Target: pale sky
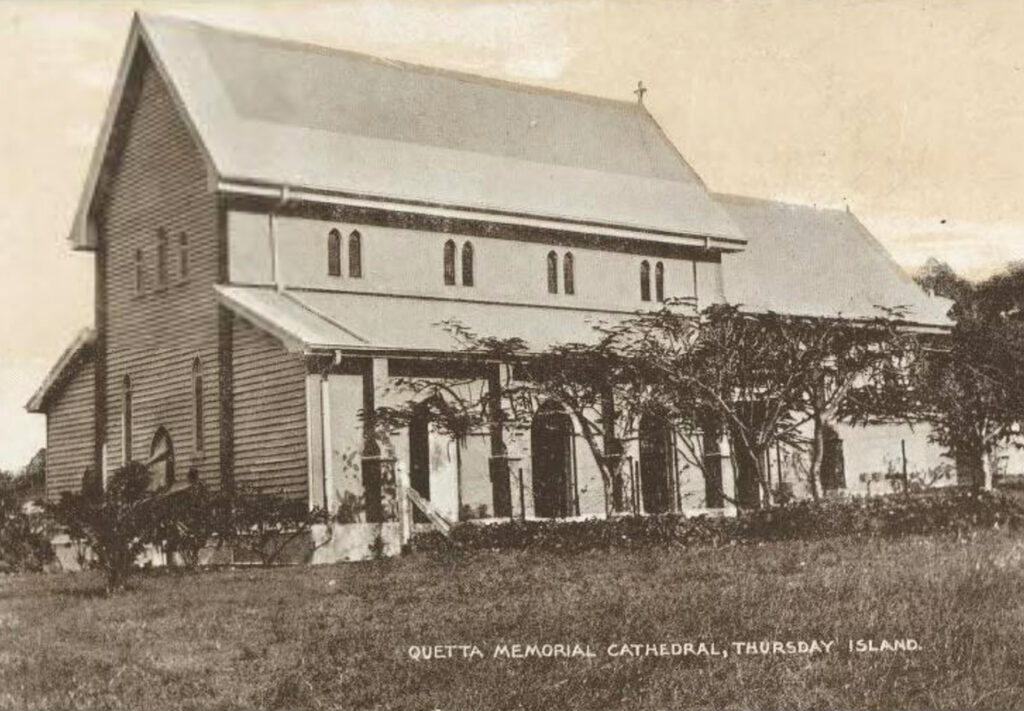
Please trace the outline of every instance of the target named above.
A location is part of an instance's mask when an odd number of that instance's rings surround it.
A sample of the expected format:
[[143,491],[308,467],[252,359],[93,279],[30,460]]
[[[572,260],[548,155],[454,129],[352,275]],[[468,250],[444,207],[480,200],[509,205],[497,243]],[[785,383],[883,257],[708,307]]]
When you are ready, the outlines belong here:
[[26,414],[22,407],[74,334],[92,321],[92,256],[69,251],[66,238],[134,9],[167,13],[230,27],[567,90],[630,99],[638,78],[648,87],[647,107],[712,190],[832,206],[848,204],[908,271],[934,255],[970,276],[983,276],[1010,260],[1024,257],[1024,3],[1008,1],[810,0],[507,2],[361,0],[352,2],[152,2],[0,0],[0,365],[0,468],[20,468],[44,441],[44,417]]

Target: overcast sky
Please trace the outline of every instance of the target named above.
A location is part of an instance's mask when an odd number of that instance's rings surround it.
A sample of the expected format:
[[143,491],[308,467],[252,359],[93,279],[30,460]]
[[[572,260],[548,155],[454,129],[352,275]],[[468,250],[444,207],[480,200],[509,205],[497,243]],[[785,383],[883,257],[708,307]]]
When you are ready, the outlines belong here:
[[0,0],[0,423],[0,469],[21,467],[44,441],[44,418],[25,414],[23,405],[75,333],[92,321],[92,256],[70,252],[65,241],[134,9],[167,13],[237,28],[562,89],[629,99],[639,78],[649,89],[645,102],[671,138],[713,190],[833,206],[848,204],[909,271],[933,255],[972,276],[983,276],[1024,251],[1024,3],[1005,1],[782,0],[498,3],[365,0],[354,2],[19,2]]

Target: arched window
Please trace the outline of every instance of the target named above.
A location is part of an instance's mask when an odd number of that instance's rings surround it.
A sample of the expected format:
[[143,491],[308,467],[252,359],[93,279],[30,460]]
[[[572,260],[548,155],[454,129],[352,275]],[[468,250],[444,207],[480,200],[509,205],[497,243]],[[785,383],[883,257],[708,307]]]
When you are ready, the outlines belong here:
[[453,240],[448,240],[444,246],[443,268],[444,282],[445,285],[456,285],[455,257],[456,247]]
[[184,281],[188,279],[190,266],[189,262],[188,243],[188,235],[183,232],[179,234],[178,246],[179,250],[179,280]]
[[348,249],[349,271],[349,276],[355,278],[362,278],[362,263],[361,236],[358,231],[354,231],[349,235]]
[[651,301],[650,282],[650,266],[648,261],[645,260],[641,262],[640,271],[640,283],[641,301]]
[[574,258],[572,252],[567,252],[563,258],[563,282],[564,294],[571,295],[575,294],[574,287]]
[[340,232],[336,229],[332,229],[328,235],[328,252],[327,256],[328,262],[328,276],[341,276],[341,237]]
[[664,264],[660,261],[655,264],[655,297],[657,302],[664,302],[665,298],[664,293]]
[[193,411],[193,429],[195,450],[201,452],[204,448],[204,405],[203,400],[204,392],[203,379],[200,360],[198,357],[193,360],[192,369]]
[[145,272],[144,255],[142,249],[137,249],[135,253],[135,290],[137,295],[143,294],[145,290]]
[[122,383],[122,464],[126,465],[132,461],[133,425],[133,399],[132,382],[129,375],[124,375]]
[[463,244],[461,264],[462,272],[462,286],[473,286],[474,282],[474,252],[472,244],[469,241]]
[[147,464],[151,476],[150,483],[150,489],[155,490],[161,489],[174,483],[174,471],[175,463],[173,443],[167,430],[162,426],[157,429],[151,442],[149,458]]
[[547,287],[550,294],[558,294],[558,260],[555,251],[550,251],[547,256]]
[[157,245],[156,268],[157,272],[157,288],[163,288],[167,286],[168,282],[168,239],[165,231],[161,230],[158,232]]

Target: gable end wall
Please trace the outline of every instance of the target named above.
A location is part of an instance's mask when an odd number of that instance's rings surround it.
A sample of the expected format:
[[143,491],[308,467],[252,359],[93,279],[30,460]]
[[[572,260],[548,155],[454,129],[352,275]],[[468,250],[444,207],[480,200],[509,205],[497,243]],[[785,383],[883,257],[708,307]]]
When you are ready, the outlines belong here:
[[[122,378],[127,374],[132,378],[134,403],[132,459],[146,462],[157,427],[165,427],[173,440],[176,478],[181,481],[193,465],[203,481],[216,485],[220,482],[219,412],[218,313],[213,285],[220,277],[218,205],[215,195],[208,190],[206,165],[161,76],[143,50],[139,51],[119,122],[123,134],[107,169],[111,172],[99,204],[101,252],[97,261],[97,315],[102,371],[96,379],[104,395],[98,409],[107,446],[108,469],[112,470],[122,463]],[[203,450],[197,450],[193,416],[192,362],[199,357],[204,384]],[[168,234],[168,286],[156,289],[157,233],[162,228]],[[148,283],[143,295],[135,293],[135,251],[142,250]],[[181,233],[188,235],[188,279],[180,278],[178,242]]]

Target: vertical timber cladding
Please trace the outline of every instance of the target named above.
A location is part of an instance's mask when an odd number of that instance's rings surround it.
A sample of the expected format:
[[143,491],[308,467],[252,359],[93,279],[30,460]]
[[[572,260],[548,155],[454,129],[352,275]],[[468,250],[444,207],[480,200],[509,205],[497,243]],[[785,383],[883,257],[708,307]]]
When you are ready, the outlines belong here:
[[[106,383],[102,408],[110,469],[122,463],[122,378],[131,376],[133,395],[132,459],[146,462],[156,430],[163,426],[172,439],[176,479],[182,481],[193,466],[203,481],[216,485],[220,482],[218,355],[218,310],[213,284],[218,281],[218,207],[215,195],[208,188],[206,164],[165,83],[142,49],[135,59],[119,122],[122,132],[114,154],[108,157],[110,177],[103,199],[98,283],[103,284],[104,320],[99,329],[103,336],[100,383]],[[202,376],[202,438],[196,437],[192,362],[198,357]],[[157,283],[158,234],[161,229],[167,235],[166,284]],[[144,289],[136,291],[136,254],[142,257]],[[182,269],[181,238],[187,239],[187,270]]]
[[236,317],[233,321],[232,348],[233,442],[233,463],[234,481],[237,486],[255,488],[264,492],[304,499],[308,498],[306,383],[306,368],[301,354],[287,352],[282,343],[265,332]]
[[46,467],[46,499],[54,501],[64,492],[76,492],[81,490],[86,469],[93,466],[94,400],[93,396],[95,381],[93,362],[91,358],[81,364],[78,369],[47,408],[46,417],[47,436]]

